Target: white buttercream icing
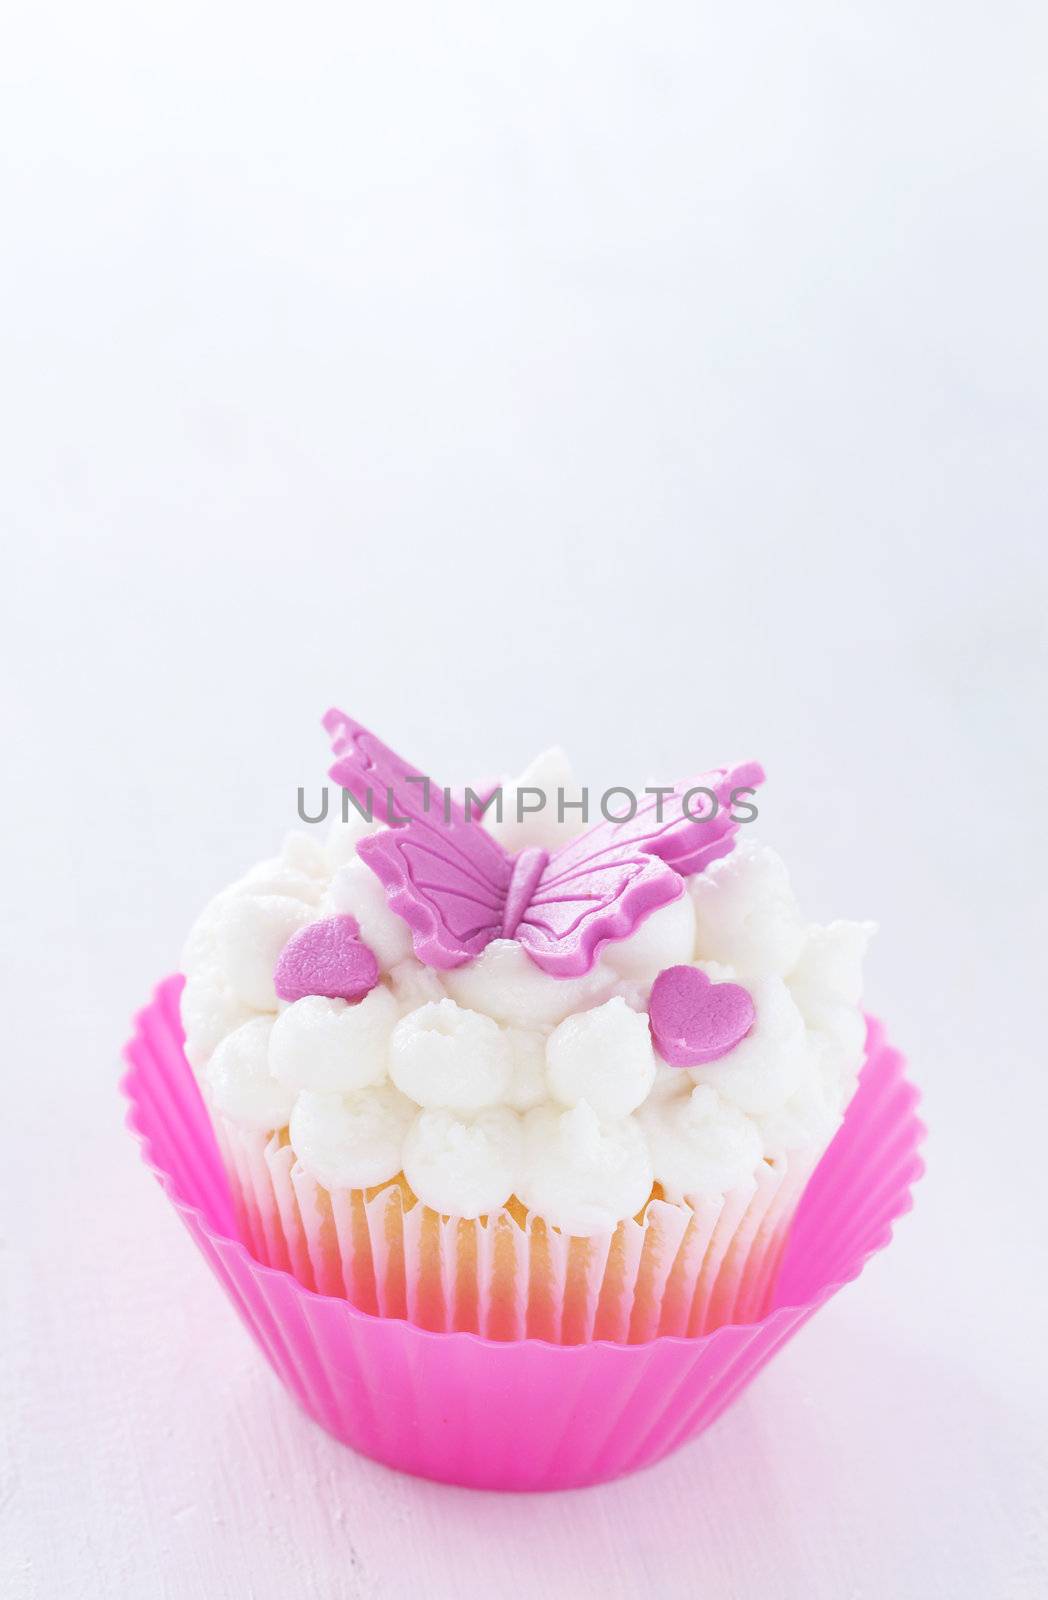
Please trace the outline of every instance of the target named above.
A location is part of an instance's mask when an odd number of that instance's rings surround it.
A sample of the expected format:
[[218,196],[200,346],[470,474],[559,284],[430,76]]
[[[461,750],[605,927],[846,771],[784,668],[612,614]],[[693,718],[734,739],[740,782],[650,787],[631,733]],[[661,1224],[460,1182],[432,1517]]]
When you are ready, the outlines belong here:
[[270,1048],[270,1065],[275,1076],[289,1089],[344,1093],[382,1082],[387,1076],[390,1033],[399,1013],[396,999],[389,989],[379,984],[358,1003],[318,996],[308,996],[283,1008],[274,1025]]
[[627,983],[638,983],[645,995],[652,982],[651,974],[674,965],[692,962],[695,953],[696,921],[692,900],[686,889],[680,896],[648,917],[629,939],[608,942],[601,953],[602,964]]
[[513,1071],[513,1050],[509,1038],[492,1018],[459,1007],[454,1000],[446,997],[437,1003],[429,1002],[405,1016],[394,1027],[388,1049],[390,1076],[399,1089],[421,1106],[432,1109],[443,1108],[469,1115],[505,1101]]
[[[189,1056],[215,1114],[250,1128],[284,1129],[303,1168],[328,1187],[365,1187],[403,1175],[421,1201],[446,1215],[474,1217],[497,1209],[514,1195],[532,1211],[571,1234],[598,1234],[642,1209],[656,1181],[671,1202],[696,1203],[739,1187],[767,1160],[796,1149],[819,1153],[839,1122],[863,1059],[865,1025],[859,1005],[862,960],[873,925],[843,922],[818,927],[802,921],[784,865],[773,851],[740,834],[734,851],[688,881],[679,899],[650,916],[630,939],[605,945],[590,974],[565,980],[544,973],[514,940],[496,940],[476,959],[448,972],[427,968],[414,957],[409,927],[389,909],[382,887],[355,849],[372,827],[353,813],[329,831],[289,835],[279,857],[259,864],[205,908],[186,943],[182,1008]],[[668,1066],[653,1049],[647,1018],[648,995],[660,969],[695,962],[712,980],[744,983],[757,1013],[750,1033],[722,1058],[693,1069]],[[380,968],[379,984],[358,1003],[312,996],[287,1004],[277,1000],[272,971],[287,940],[308,922],[337,914],[353,915]],[[552,846],[581,827],[577,813],[560,825],[541,812],[500,831],[511,847]],[[549,752],[518,783],[573,792],[560,752]]]
[[600,959],[588,974],[577,978],[557,978],[540,970],[517,941],[499,939],[489,944],[478,958],[442,974],[446,988],[462,1006],[491,1015],[505,1024],[523,1027],[551,1027],[570,1014],[610,996],[616,978]]
[[403,1171],[412,1190],[426,1205],[439,1212],[471,1219],[500,1209],[520,1187],[522,1135],[519,1117],[505,1105],[483,1110],[470,1119],[445,1109],[419,1111],[408,1131],[403,1150]]
[[233,1030],[252,1018],[263,1014],[248,1006],[233,993],[216,961],[192,965],[184,961],[183,966],[189,973],[181,999],[181,1013],[186,1036],[186,1055],[194,1069],[199,1072],[206,1066],[217,1046]]
[[308,904],[284,894],[250,892],[231,899],[223,909],[217,927],[218,956],[230,988],[242,1002],[258,1010],[275,1010],[278,1002],[272,975],[277,959],[291,936],[315,918],[315,910]]
[[[785,1102],[799,1086],[809,1059],[804,1020],[783,978],[770,976],[746,984],[757,1012],[752,1029],[728,1054],[708,1064],[690,1069],[692,1082],[711,1085],[726,1100],[749,1114],[764,1115]],[[741,981],[736,970],[704,961],[699,964],[714,981]]]
[[637,1214],[649,1197],[653,1181],[652,1159],[640,1124],[635,1117],[602,1120],[584,1099],[568,1111],[557,1105],[540,1105],[524,1117],[524,1155],[518,1195],[525,1205],[572,1235],[587,1236],[611,1231],[622,1218]]
[[630,1115],[647,1097],[655,1080],[656,1062],[647,1016],[630,1009],[620,996],[597,1007],[569,1016],[554,1029],[546,1044],[546,1075],[551,1096],[568,1108],[585,1099],[599,1116],[612,1118]]
[[295,1100],[295,1092],[282,1084],[274,1077],[270,1067],[269,1050],[274,1024],[273,1017],[259,1016],[236,1027],[221,1040],[208,1062],[206,1080],[210,1101],[214,1108],[240,1125],[258,1129],[268,1129],[285,1125],[290,1118]]
[[[278,858],[262,861],[249,870],[241,884],[255,896],[268,895],[284,896],[309,904],[316,904],[322,896],[324,884],[316,875],[305,872],[295,861],[300,860],[303,853],[301,849],[294,849],[294,860]],[[299,836],[289,835],[288,845]]]
[[756,1123],[708,1085],[685,1085],[681,1094],[650,1100],[641,1107],[638,1119],[647,1138],[655,1179],[661,1184],[669,1201],[717,1197],[751,1178],[765,1151]]
[[505,1100],[515,1111],[524,1112],[544,1102],[548,1095],[546,1075],[546,1035],[538,1029],[507,1028],[505,1031],[513,1053],[513,1069]]
[[353,915],[359,925],[361,937],[373,951],[384,972],[412,957],[411,933],[407,924],[389,909],[383,887],[372,871],[357,856],[337,870],[331,881],[327,896],[328,913]]
[[784,863],[771,849],[743,836],[729,855],[712,862],[706,870],[687,881],[696,916],[696,957],[733,966],[741,982],[770,975],[785,976],[797,962],[804,944],[805,931]]
[[327,1188],[362,1188],[384,1183],[402,1171],[405,1143],[415,1117],[416,1107],[387,1082],[345,1094],[323,1093],[305,1089],[296,1096],[288,1128],[292,1147],[304,1167]]

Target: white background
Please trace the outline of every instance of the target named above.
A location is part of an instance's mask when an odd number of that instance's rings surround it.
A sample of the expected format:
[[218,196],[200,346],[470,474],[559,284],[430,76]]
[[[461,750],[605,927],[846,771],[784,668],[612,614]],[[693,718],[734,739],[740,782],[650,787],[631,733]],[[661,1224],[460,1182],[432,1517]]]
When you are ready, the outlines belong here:
[[[1,1368],[3,1595],[15,1600],[169,1597],[752,1597],[768,1600],[1028,1600],[1048,1582],[1045,1338],[1045,439],[1048,348],[1044,9],[1040,3],[594,4],[26,4],[8,5],[0,54],[4,733],[3,1284],[13,1342]],[[345,1452],[295,1412],[236,1323],[122,1129],[114,1080],[130,1013],[177,960],[183,932],[206,897],[273,846],[293,820],[296,786],[321,782],[327,753],[316,719],[335,699],[433,774],[453,780],[513,768],[558,739],[590,785],[677,776],[733,756],[760,756],[769,771],[760,832],[786,853],[809,914],[877,917],[868,991],[926,1093],[929,1172],[891,1250],[817,1318],[706,1437],[635,1481],[552,1499],[482,1496],[402,1479]]]

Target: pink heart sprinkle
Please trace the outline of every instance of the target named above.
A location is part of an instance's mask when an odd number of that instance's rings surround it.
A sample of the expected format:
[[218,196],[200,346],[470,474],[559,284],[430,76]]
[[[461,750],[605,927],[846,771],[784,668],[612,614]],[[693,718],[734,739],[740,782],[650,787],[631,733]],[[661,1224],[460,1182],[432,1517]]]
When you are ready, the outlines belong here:
[[351,915],[340,915],[307,925],[291,938],[280,954],[274,972],[275,991],[282,1000],[293,1001],[309,996],[320,996],[358,1002],[377,985],[379,970],[375,954],[358,937],[359,925]]
[[652,988],[649,1003],[649,1023],[655,1047],[662,1058],[671,1065],[687,1067],[707,1063],[726,1055],[752,1029],[756,1010],[749,992],[742,986],[730,982],[714,983],[697,967],[679,965],[660,971]]

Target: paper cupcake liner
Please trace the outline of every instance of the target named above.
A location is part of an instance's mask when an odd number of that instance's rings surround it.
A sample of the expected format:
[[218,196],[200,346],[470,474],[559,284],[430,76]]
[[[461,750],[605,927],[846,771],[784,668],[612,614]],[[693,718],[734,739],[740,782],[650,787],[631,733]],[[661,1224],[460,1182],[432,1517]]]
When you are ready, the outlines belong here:
[[[123,1087],[132,1105],[128,1121],[157,1177],[274,1370],[311,1416],[343,1442],[392,1467],[439,1480],[486,1488],[551,1489],[601,1482],[655,1462],[709,1425],[805,1320],[890,1240],[892,1223],[912,1205],[910,1190],[923,1168],[916,1150],[923,1133],[900,1055],[886,1044],[880,1024],[870,1021],[865,1067],[841,1128],[803,1193],[777,1273],[770,1245],[761,1260],[774,1284],[764,1316],[733,1303],[732,1319],[699,1336],[668,1332],[627,1344],[598,1334],[582,1342],[557,1343],[540,1336],[494,1338],[419,1326],[399,1314],[361,1309],[344,1296],[312,1288],[284,1266],[264,1265],[241,1241],[221,1154],[184,1052],[178,1001],[183,979],[167,979],[138,1019]],[[286,1243],[288,1267],[318,1275],[305,1233],[287,1227],[272,1187],[274,1211],[258,1211],[268,1252]]]
[[346,1297],[359,1309],[438,1331],[474,1332],[495,1339],[543,1338],[553,1343],[581,1343],[597,1337],[636,1344],[663,1334],[700,1335],[728,1321],[756,1321],[767,1311],[791,1219],[814,1165],[814,1158],[762,1164],[755,1179],[723,1198],[692,1209],[656,1200],[648,1204],[642,1224],[630,1218],[605,1238],[572,1238],[528,1215],[523,1221],[508,1208],[476,1222],[444,1217],[418,1202],[397,1182],[376,1191],[329,1191],[304,1172],[284,1138],[239,1128],[220,1119],[215,1127],[233,1192],[239,1235],[259,1261],[289,1271],[310,1290]]

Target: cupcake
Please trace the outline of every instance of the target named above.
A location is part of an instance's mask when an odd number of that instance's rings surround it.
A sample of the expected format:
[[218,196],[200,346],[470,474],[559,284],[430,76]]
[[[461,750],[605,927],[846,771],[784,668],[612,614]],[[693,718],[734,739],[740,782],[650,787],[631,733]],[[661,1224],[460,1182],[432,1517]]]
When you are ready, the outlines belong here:
[[867,1028],[858,1002],[869,923],[806,924],[780,858],[752,835],[761,770],[753,763],[713,770],[676,787],[586,795],[554,751],[514,780],[452,795],[403,761],[347,715],[324,718],[335,751],[333,820],[297,833],[208,905],[186,943],[181,1003],[186,1045],[229,1177],[241,1240],[256,1259],[364,1312],[434,1330],[574,1346],[598,1339],[633,1345],[665,1334],[695,1336],[767,1313],[790,1224],[808,1180],[839,1125],[863,1064]]

